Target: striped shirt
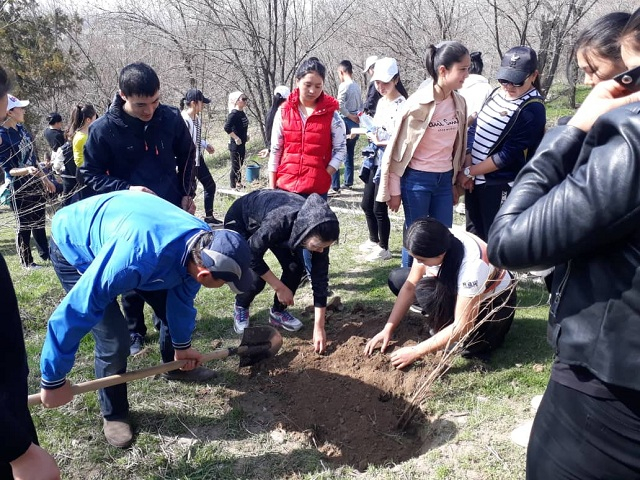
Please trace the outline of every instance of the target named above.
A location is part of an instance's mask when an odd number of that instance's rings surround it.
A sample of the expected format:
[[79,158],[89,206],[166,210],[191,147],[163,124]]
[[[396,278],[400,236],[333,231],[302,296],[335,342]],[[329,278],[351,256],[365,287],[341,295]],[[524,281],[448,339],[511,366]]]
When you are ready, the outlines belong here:
[[[485,104],[478,115],[474,140],[471,154],[473,165],[477,164],[485,160],[488,156],[489,152],[493,149],[501,134],[514,114],[522,104],[531,98],[541,96],[535,88],[532,89],[519,98],[512,100],[508,100],[503,97],[502,91],[497,91]],[[486,182],[484,175],[477,175],[475,181],[476,184],[482,184]]]

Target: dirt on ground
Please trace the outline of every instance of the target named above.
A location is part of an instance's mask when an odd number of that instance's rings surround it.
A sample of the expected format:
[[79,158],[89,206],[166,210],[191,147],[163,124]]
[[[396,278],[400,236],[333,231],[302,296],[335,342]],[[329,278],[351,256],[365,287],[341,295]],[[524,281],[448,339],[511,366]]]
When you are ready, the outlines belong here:
[[[327,328],[328,348],[325,355],[314,354],[312,347],[311,311],[305,329],[295,333],[283,332],[284,342],[282,349],[277,356],[253,367],[241,369],[242,380],[238,390],[246,392],[232,400],[251,419],[262,425],[302,436],[331,462],[363,469],[370,465],[384,465],[401,462],[419,455],[424,450],[426,425],[430,422],[419,410],[407,429],[397,429],[398,420],[408,406],[412,395],[430,372],[433,363],[420,362],[402,371],[393,368],[387,355],[392,349],[383,354],[378,350],[369,358],[362,353],[366,342],[383,327],[388,317],[388,312],[381,312],[359,305],[351,306],[349,312],[339,311],[339,307],[328,312]],[[412,345],[425,338],[420,315],[410,315],[401,324],[394,337],[396,346]]]

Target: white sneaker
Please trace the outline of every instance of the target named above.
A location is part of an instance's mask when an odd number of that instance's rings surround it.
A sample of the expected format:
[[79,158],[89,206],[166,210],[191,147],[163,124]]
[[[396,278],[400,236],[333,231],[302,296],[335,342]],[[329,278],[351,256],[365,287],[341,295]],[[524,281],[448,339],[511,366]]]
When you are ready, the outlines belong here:
[[466,208],[465,203],[461,202],[459,202],[455,207],[455,212],[461,215],[465,215],[466,213]]
[[368,252],[372,251],[375,247],[379,247],[377,243],[372,241],[368,239],[368,240],[358,246],[360,252]]
[[249,327],[249,309],[234,304],[234,312],[233,316],[234,324],[234,330],[237,334],[242,335],[245,328]]
[[381,260],[388,260],[392,258],[392,255],[389,250],[384,249],[377,245],[376,246],[368,256],[367,254],[366,261],[371,262]]

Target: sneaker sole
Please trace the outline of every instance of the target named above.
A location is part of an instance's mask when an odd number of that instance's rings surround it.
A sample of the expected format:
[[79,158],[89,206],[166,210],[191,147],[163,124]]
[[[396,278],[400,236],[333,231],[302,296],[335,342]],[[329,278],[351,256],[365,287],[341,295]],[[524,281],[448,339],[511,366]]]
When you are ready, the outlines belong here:
[[244,329],[248,328],[249,325],[241,329],[239,327],[238,328],[234,322],[234,330],[236,334],[241,335],[243,334],[244,330]]
[[291,327],[291,326],[280,323],[270,318],[270,324],[276,327],[278,327],[282,328],[287,331],[291,332],[295,332],[300,330],[303,326],[304,325],[301,325],[297,328]]

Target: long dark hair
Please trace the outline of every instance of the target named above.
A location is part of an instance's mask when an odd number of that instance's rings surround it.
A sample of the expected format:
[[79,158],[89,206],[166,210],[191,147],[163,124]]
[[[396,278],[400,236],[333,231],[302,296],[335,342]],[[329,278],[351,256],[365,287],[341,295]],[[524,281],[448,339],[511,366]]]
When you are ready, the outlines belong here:
[[469,74],[474,74],[481,75],[483,70],[483,66],[484,66],[482,58],[482,53],[478,51],[470,52],[471,65],[470,63]]
[[83,125],[86,119],[91,118],[97,115],[95,108],[92,104],[77,104],[72,110],[70,116],[71,122],[66,133],[67,140],[71,140],[75,134]]
[[445,41],[435,45],[431,44],[427,49],[425,62],[425,66],[428,73],[435,82],[437,82],[439,76],[438,71],[439,66],[444,66],[449,70],[454,63],[461,62],[464,57],[470,53],[467,48],[459,42],[455,41]]
[[[584,52],[584,56],[588,66],[593,72],[597,72],[596,65],[592,64],[591,53],[616,63],[622,63],[620,48],[620,35],[631,16],[628,12],[612,12],[598,19],[580,32],[571,53],[571,59],[574,60],[580,51]],[[573,62],[568,62],[567,78],[572,78],[570,69]]]
[[631,48],[636,51],[640,51],[640,7],[632,14],[628,22],[622,31],[620,35],[620,43],[624,43]]
[[428,258],[433,258],[445,253],[444,258],[439,270],[438,276],[432,281],[419,282],[420,288],[416,288],[416,296],[424,312],[434,317],[433,329],[439,330],[453,321],[453,316],[457,295],[458,276],[464,255],[464,247],[461,241],[454,236],[446,226],[431,217],[423,217],[416,220],[408,229],[405,237],[404,246],[412,255]]
[[325,80],[326,70],[325,66],[321,63],[317,57],[310,57],[310,58],[302,62],[298,68],[295,75],[296,79],[299,80],[309,73],[317,73],[321,77],[323,81]]
[[280,93],[275,93],[272,100],[272,104],[270,109],[266,116],[265,125],[265,136],[267,148],[270,148],[271,141],[271,137],[273,126],[274,119],[278,109],[283,102],[286,101],[287,97],[283,97]]

